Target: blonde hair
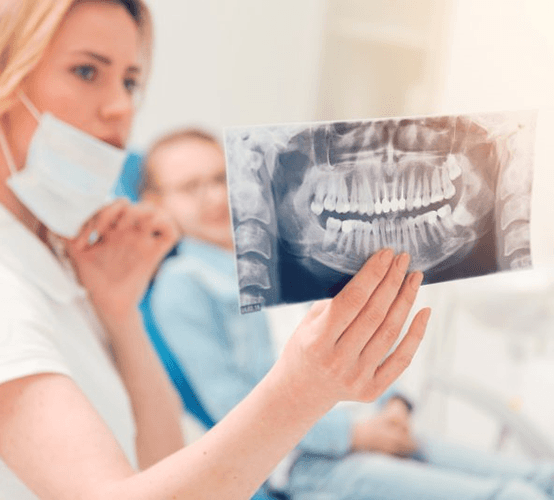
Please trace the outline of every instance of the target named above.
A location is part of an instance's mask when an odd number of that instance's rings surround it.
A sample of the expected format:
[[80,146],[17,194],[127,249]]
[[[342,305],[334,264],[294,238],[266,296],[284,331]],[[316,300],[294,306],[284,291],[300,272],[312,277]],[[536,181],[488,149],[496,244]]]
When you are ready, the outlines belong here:
[[66,14],[76,4],[84,2],[103,2],[123,5],[133,17],[139,29],[142,45],[141,49],[144,67],[144,81],[146,81],[149,72],[152,50],[152,22],[149,10],[143,0],[8,0],[8,5],[0,8],[0,116],[12,106],[16,99],[15,92],[21,82],[32,70],[40,60]]

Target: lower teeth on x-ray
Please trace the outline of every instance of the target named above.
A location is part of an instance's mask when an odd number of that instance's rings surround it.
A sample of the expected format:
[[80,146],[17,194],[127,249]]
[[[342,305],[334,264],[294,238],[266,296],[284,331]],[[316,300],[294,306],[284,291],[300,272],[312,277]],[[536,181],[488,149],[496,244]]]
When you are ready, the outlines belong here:
[[225,139],[230,196],[242,312],[256,310],[265,305],[306,301],[334,296],[373,254],[385,246],[411,255],[410,269],[424,271],[424,284],[483,275],[499,271],[530,267],[530,205],[535,134],[536,112],[507,112],[456,116],[401,118],[238,128],[227,129]]

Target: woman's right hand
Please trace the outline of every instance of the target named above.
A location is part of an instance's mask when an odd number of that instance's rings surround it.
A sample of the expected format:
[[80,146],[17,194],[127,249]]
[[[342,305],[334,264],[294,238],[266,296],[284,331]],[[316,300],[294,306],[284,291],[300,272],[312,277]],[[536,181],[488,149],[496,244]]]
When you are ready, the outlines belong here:
[[[136,313],[140,301],[159,263],[176,242],[178,234],[174,225],[169,216],[159,208],[146,202],[132,204],[125,199],[120,198],[100,210],[85,224],[77,238],[67,241],[67,249],[81,283],[88,291],[90,297],[106,327],[110,328],[110,323],[117,319]],[[94,242],[89,244],[89,239],[94,232],[99,238]]]
[[416,314],[405,336],[396,348],[388,354],[397,340],[416,297],[423,276],[420,271],[406,275],[410,259],[408,254],[401,254],[394,257],[392,250],[384,249],[375,253],[335,298],[315,304],[288,342],[278,363],[289,381],[288,387],[307,405],[330,409],[337,401],[348,400],[368,402],[376,399],[408,367],[423,336],[430,313],[430,308],[423,309]]

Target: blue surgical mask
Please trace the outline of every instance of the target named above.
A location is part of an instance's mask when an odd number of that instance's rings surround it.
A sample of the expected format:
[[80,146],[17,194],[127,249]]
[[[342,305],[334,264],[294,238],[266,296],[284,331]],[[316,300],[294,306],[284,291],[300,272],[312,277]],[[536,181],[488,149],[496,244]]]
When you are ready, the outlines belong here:
[[6,183],[22,203],[44,224],[54,233],[70,238],[75,237],[84,223],[95,213],[110,201],[110,194],[125,160],[126,152],[102,141],[60,120],[49,113],[40,114],[25,94],[20,93],[21,100],[37,120],[39,124],[33,135],[29,148],[24,168],[18,171],[4,135],[0,129],[0,146],[6,158],[11,174]]

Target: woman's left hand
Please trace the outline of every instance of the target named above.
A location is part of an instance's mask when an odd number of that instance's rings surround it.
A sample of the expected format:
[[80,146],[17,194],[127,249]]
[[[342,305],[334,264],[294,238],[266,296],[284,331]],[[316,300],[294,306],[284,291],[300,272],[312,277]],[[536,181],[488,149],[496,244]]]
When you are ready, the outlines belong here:
[[[82,285],[87,289],[99,315],[106,323],[123,320],[135,311],[159,263],[176,242],[178,236],[176,228],[170,218],[164,212],[152,205],[144,202],[133,205],[125,199],[120,199],[103,208],[88,221],[75,239],[67,241],[67,251]],[[89,243],[92,234],[97,236],[96,241]]]

